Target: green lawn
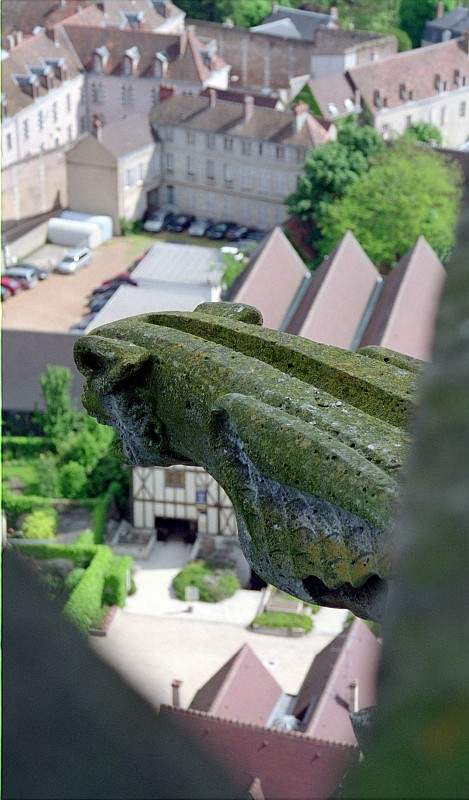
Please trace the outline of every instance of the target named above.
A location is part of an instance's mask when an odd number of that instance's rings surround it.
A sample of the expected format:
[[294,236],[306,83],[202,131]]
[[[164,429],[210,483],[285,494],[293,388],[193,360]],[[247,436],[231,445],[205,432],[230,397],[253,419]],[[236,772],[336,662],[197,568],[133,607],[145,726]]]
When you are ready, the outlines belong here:
[[4,462],[2,473],[3,481],[10,486],[10,479],[18,479],[24,486],[23,490],[25,494],[38,494],[38,459],[19,460]]

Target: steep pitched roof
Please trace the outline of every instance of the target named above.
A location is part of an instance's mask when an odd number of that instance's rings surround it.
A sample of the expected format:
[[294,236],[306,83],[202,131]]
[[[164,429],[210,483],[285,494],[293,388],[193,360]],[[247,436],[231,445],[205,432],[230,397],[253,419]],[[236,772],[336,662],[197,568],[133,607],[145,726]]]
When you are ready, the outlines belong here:
[[149,0],[103,0],[104,4],[104,16],[106,25],[122,27],[132,27],[128,20],[127,14],[131,14],[135,16],[140,15],[139,30],[155,31],[163,26],[169,21],[177,17],[183,16],[183,12],[170,0],[158,4],[154,4]]
[[[34,102],[34,98],[18,81],[17,76],[25,76],[30,75],[29,67],[39,67],[44,66],[46,59],[63,59],[68,71],[67,80],[76,77],[79,73],[81,64],[73,48],[64,34],[60,30],[55,42],[50,39],[44,32],[24,38],[22,42],[8,51],[8,57],[2,61],[2,91],[7,95],[8,113],[11,116]],[[46,95],[48,91],[37,79],[36,83],[38,98]],[[54,86],[60,85],[60,80],[55,74],[54,79]]]
[[374,311],[361,339],[360,346],[379,345],[424,360],[430,359],[435,319],[442,290],[446,277],[445,269],[435,253],[424,237],[420,236],[416,244],[401,260],[385,279],[384,286]]
[[65,4],[58,0],[15,0],[2,0],[2,35],[6,35],[14,31],[22,31],[24,35],[31,34],[35,27],[48,27],[76,13],[80,8],[90,4],[94,0],[66,0]]
[[411,91],[413,101],[439,96],[437,81],[446,82],[447,89],[453,89],[457,87],[456,79],[457,71],[469,84],[469,60],[468,56],[469,38],[461,37],[450,41],[402,52],[379,61],[367,63],[349,70],[347,74],[354,87],[359,90],[363,99],[373,113],[375,109],[375,92],[379,92],[381,101],[385,107],[391,108],[401,106],[405,102],[401,97],[401,85],[405,85],[406,90]]
[[354,89],[345,74],[335,74],[311,79],[308,83],[308,85],[319,107],[321,114],[325,119],[332,120],[349,114],[354,110],[355,104]]
[[277,226],[253,254],[246,270],[235,281],[227,294],[228,299],[253,305],[262,312],[265,327],[279,329],[302,282],[309,277],[309,272],[281,229]]
[[270,34],[276,36],[283,36],[287,38],[299,38],[308,41],[313,41],[315,33],[319,27],[325,27],[334,25],[333,17],[329,14],[290,8],[277,5],[273,12],[261,24],[250,29],[254,32],[261,32]]
[[282,689],[251,648],[246,644],[197,692],[192,701],[190,709],[204,711],[211,715],[240,722],[250,723],[262,726],[266,724],[275,705],[282,694]]
[[292,713],[303,720],[303,731],[305,735],[318,739],[356,745],[356,739],[348,713],[353,710],[352,687],[356,683],[358,708],[364,708],[376,704],[376,679],[381,647],[375,636],[362,620],[355,619],[353,623],[330,643],[314,660],[305,678]]
[[210,716],[204,712],[161,706],[160,716],[178,725],[185,734],[194,738],[207,752],[224,766],[244,796],[253,788],[257,793],[250,795],[258,800],[263,797],[269,800],[285,800],[292,797],[296,800],[325,800],[331,796],[347,771],[356,761],[358,753],[357,748],[311,739],[297,733],[285,733]]
[[426,27],[437,28],[444,30],[450,30],[458,34],[462,34],[469,30],[469,8],[462,6],[458,6],[457,8],[442,15],[426,23]]
[[287,327],[287,331],[315,341],[337,346],[347,349],[351,347],[357,332],[381,279],[376,269],[351,232],[348,232],[337,247],[314,273],[310,283]]
[[100,144],[114,156],[119,158],[128,154],[155,143],[155,139],[147,115],[139,114],[134,114],[103,126],[101,133]]

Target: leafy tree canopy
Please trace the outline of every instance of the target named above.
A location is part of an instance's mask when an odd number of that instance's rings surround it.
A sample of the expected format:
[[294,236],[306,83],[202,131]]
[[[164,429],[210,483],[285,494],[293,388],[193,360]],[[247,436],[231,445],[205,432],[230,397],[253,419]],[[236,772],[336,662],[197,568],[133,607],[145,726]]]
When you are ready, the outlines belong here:
[[[418,47],[420,44],[424,28],[426,22],[436,17],[437,3],[433,0],[401,0],[399,15],[400,26],[408,35],[414,47]],[[457,0],[443,0],[445,11],[454,10],[458,4]]]
[[42,424],[45,436],[56,446],[70,431],[73,415],[70,392],[72,380],[72,376],[69,369],[59,366],[49,366],[39,380],[44,401],[45,410],[38,415]]
[[453,246],[461,193],[461,180],[458,168],[446,161],[440,154],[402,141],[383,154],[375,165],[350,185],[342,198],[328,206],[319,224],[322,235],[321,255],[325,256],[333,250],[347,230],[351,230],[374,263],[381,266],[392,266],[409,249],[414,245],[419,235],[423,234],[442,260],[447,260]]
[[443,142],[443,138],[440,129],[436,126],[427,122],[418,122],[408,127],[404,135],[404,138],[412,141],[441,146]]

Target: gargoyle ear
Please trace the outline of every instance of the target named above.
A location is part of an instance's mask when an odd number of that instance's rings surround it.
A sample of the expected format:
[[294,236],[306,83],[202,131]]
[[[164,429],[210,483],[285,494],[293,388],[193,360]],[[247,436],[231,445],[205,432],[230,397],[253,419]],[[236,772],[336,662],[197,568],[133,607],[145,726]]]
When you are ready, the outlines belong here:
[[128,383],[132,385],[135,381],[136,376],[144,370],[150,361],[150,352],[134,344],[114,339],[110,339],[90,334],[79,339],[76,343],[74,349],[74,356],[77,367],[87,380],[92,380],[95,387],[107,394]]

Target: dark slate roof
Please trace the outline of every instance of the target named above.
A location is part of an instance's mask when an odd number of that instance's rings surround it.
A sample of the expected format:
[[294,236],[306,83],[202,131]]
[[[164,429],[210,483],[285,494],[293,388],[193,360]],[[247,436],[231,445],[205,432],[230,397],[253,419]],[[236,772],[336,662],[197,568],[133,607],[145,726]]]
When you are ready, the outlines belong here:
[[383,289],[359,346],[378,345],[424,360],[430,359],[435,318],[441,293],[446,277],[445,270],[435,253],[422,235],[414,247],[401,259],[398,265],[386,276]]
[[203,748],[226,769],[243,796],[250,796],[258,800],[285,800],[289,798],[296,800],[328,800],[333,794],[344,775],[358,758],[358,750],[354,747],[311,739],[298,733],[287,733],[210,716],[204,712],[161,706],[160,719],[171,722]]
[[134,114],[103,126],[101,133],[100,143],[113,155],[117,158],[121,157],[155,143],[155,139],[147,115],[138,114]]
[[[250,29],[256,32],[262,32],[263,26],[284,20],[288,20],[302,40],[313,41],[316,30],[320,27],[324,27],[333,24],[333,19],[330,14],[308,11],[281,6],[277,6],[273,12],[264,20],[262,24]],[[289,38],[288,31],[284,34]],[[263,32],[269,33],[271,31],[267,30]],[[279,32],[283,29],[279,27]],[[272,35],[276,35],[272,30]]]
[[204,711],[219,718],[265,726],[277,702],[282,694],[282,689],[251,648],[246,644],[202,686],[193,698],[190,709]]
[[456,87],[456,72],[469,83],[468,38],[461,37],[447,42],[411,50],[388,57],[380,61],[372,62],[351,69],[347,73],[354,86],[361,92],[362,97],[373,113],[374,109],[374,92],[379,90],[381,98],[389,108],[400,106],[404,103],[400,95],[400,86],[404,83],[407,90],[413,91],[413,101],[438,96],[439,92],[436,83],[436,77],[440,76],[441,81],[446,81],[448,90]]
[[[8,115],[11,116],[34,102],[33,97],[18,82],[15,76],[25,76],[29,74],[29,67],[41,67],[46,59],[63,59],[68,71],[68,80],[76,77],[79,73],[81,65],[77,56],[63,32],[59,31],[55,43],[43,32],[24,38],[22,42],[8,51],[8,57],[2,61],[2,91],[7,95]],[[48,90],[37,81],[39,99],[47,94]],[[54,75],[54,85],[57,86],[61,83],[58,77]]]
[[469,30],[469,8],[460,5],[458,8],[432,20],[432,21],[426,23],[426,27],[432,28],[437,28],[443,30],[450,30],[455,33],[462,34]]
[[151,122],[155,129],[160,125],[182,126],[196,130],[214,133],[223,133],[265,141],[280,142],[309,147],[324,143],[329,138],[326,129],[314,118],[307,116],[299,135],[295,131],[295,113],[254,105],[252,116],[245,120],[244,103],[216,99],[215,105],[211,107],[209,98],[201,96],[177,95],[156,106],[150,114]]

